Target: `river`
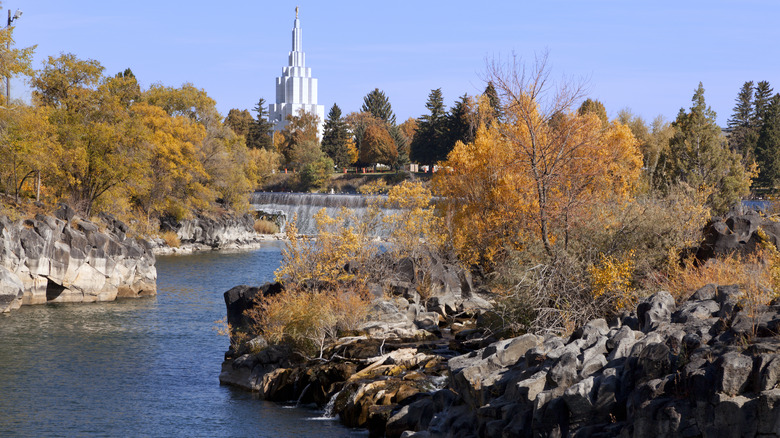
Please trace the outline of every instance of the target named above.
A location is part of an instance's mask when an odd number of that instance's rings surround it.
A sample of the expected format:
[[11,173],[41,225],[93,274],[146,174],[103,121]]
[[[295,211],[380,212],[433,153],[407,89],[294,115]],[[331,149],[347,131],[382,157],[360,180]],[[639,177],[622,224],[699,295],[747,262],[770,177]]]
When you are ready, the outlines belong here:
[[281,259],[281,245],[270,243],[258,250],[157,257],[158,293],[157,297],[92,304],[53,304],[23,307],[9,314],[0,315],[0,436],[109,436],[124,437],[128,436],[319,437],[365,436],[365,432],[349,430],[336,421],[318,418],[320,413],[311,409],[295,409],[259,400],[247,392],[220,385],[217,379],[228,340],[216,332],[217,321],[225,317],[223,292],[237,284],[259,284],[271,279]]

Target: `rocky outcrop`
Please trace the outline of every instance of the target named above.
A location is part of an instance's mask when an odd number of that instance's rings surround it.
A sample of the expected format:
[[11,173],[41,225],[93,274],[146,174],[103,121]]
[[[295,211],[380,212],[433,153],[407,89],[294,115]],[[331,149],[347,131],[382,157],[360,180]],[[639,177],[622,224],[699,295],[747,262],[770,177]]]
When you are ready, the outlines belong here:
[[418,436],[601,436],[651,437],[666,436],[780,436],[780,340],[780,305],[742,310],[742,294],[738,288],[709,285],[677,308],[668,292],[659,292],[640,304],[637,314],[613,321],[593,320],[578,330],[566,341],[556,337],[529,335],[496,342],[482,349],[450,359],[448,365],[450,376],[446,390],[453,401],[448,407],[434,411],[426,421],[426,432]]
[[[254,230],[255,216],[250,214],[236,215],[224,214],[216,218],[201,215],[197,215],[194,219],[189,219],[177,221],[169,217],[161,220],[160,231],[165,232],[170,231],[175,232],[181,243],[179,248],[171,248],[161,239],[153,239],[152,243],[155,254],[163,254],[223,249],[249,248],[258,246],[262,242],[268,240],[269,236],[259,234]],[[275,236],[276,240],[281,236]]]
[[83,302],[110,301],[120,297],[137,297],[156,294],[156,279],[155,258],[146,242],[127,237],[127,226],[110,215],[101,214],[96,223],[80,219],[70,207],[63,206],[55,213],[55,217],[38,215],[33,219],[21,220],[14,222],[5,217],[0,217],[0,311],[10,311],[22,305],[56,302]]
[[[636,312],[611,321],[594,319],[567,338],[529,334],[509,339],[473,342],[478,332],[459,322],[446,312],[429,321],[398,304],[399,298],[416,305],[399,295],[395,301],[376,302],[382,306],[395,305],[398,311],[375,312],[376,320],[389,324],[389,336],[372,335],[342,339],[325,353],[331,360],[305,362],[274,346],[227,357],[222,378],[242,373],[254,383],[245,386],[271,400],[315,403],[350,426],[368,428],[372,436],[404,437],[587,436],[601,437],[748,436],[780,437],[780,303],[752,308],[739,287],[707,285],[678,307],[670,294],[661,291],[641,302]],[[406,314],[411,323],[400,327],[427,332],[428,337],[400,337],[390,322],[402,319],[397,314]],[[463,312],[463,300],[453,304]]]
[[743,214],[732,212],[723,217],[716,218],[704,228],[704,240],[698,249],[696,255],[699,260],[706,260],[710,258],[736,253],[744,255],[754,252],[761,243],[765,242],[780,247],[780,222],[776,216],[768,217],[756,211],[749,211]]

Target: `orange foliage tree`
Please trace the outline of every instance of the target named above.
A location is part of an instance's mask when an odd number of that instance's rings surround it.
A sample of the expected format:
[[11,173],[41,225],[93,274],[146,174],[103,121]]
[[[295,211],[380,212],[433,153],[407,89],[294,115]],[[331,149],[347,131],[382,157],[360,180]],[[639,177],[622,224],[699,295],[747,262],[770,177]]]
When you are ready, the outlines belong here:
[[490,66],[490,77],[503,101],[504,117],[501,122],[479,128],[474,142],[468,144],[458,143],[443,164],[450,172],[440,172],[434,182],[437,192],[446,198],[447,213],[452,222],[454,244],[466,261],[490,267],[506,249],[521,249],[528,241],[538,239],[551,257],[557,248],[568,249],[571,226],[593,211],[590,205],[604,199],[629,199],[635,188],[642,166],[642,158],[635,139],[627,127],[616,122],[604,127],[595,114],[579,115],[571,109],[582,96],[581,88],[562,85],[551,98],[546,92],[549,87],[546,57],[541,57],[529,73],[515,61],[509,65],[495,63]]

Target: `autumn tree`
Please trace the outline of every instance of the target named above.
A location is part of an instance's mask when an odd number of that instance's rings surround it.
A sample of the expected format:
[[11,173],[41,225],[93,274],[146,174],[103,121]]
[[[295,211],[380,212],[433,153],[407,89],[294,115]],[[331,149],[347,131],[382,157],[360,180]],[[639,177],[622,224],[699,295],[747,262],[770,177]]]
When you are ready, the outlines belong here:
[[669,148],[660,156],[658,167],[661,173],[656,182],[663,189],[675,184],[684,184],[696,190],[705,190],[709,192],[708,205],[716,212],[724,212],[730,206],[748,193],[753,173],[743,166],[741,156],[736,152],[729,149],[719,127],[716,122],[716,114],[705,102],[703,85],[700,83],[694,93],[689,111],[681,109],[673,125],[674,133],[669,142]]
[[250,132],[254,119],[248,110],[239,110],[234,108],[229,111],[227,116],[224,121],[224,125],[228,126],[234,133],[240,137],[247,138]]
[[12,107],[0,107],[0,185],[5,193],[13,195],[17,204],[27,182],[35,181],[35,196],[36,200],[40,199],[41,178],[47,178],[50,174],[49,170],[56,167],[53,160],[58,146],[56,142],[54,126],[49,122],[49,110],[44,107],[32,107],[24,105],[19,105]]
[[583,115],[591,113],[597,115],[602,124],[603,127],[606,127],[609,123],[609,122],[606,110],[602,102],[588,98],[580,106],[577,111],[579,115]]
[[111,92],[110,79],[104,82],[102,76],[103,67],[96,61],[79,59],[71,54],[64,54],[57,58],[50,57],[33,79],[33,96],[37,103],[50,108],[50,122],[57,127],[57,140],[62,152],[57,156],[59,177],[66,195],[76,207],[89,214],[99,198],[125,181],[130,171],[131,157],[129,153],[135,138],[131,135],[123,135],[130,126],[127,105]]
[[399,151],[399,153],[405,153],[408,157],[410,154],[410,146],[413,142],[418,128],[418,123],[416,119],[410,117],[405,121],[399,125],[399,131],[403,136],[405,141],[406,147],[403,151]]
[[565,84],[556,88],[553,97],[544,93],[549,87],[546,57],[541,57],[529,72],[515,60],[511,64],[494,63],[489,66],[489,76],[502,99],[504,120],[489,127],[481,125],[473,143],[458,143],[444,164],[453,172],[441,172],[434,181],[438,194],[448,199],[447,210],[453,222],[454,243],[466,260],[490,267],[509,249],[521,249],[526,242],[539,241],[548,255],[552,256],[557,248],[564,250],[568,247],[571,227],[589,204],[601,199],[627,197],[633,192],[641,167],[641,158],[633,136],[627,127],[613,122],[605,131],[596,115],[579,115],[573,112],[572,105],[581,98],[581,88]]
[[[36,46],[27,47],[22,49],[14,48],[14,40],[13,38],[14,26],[0,28],[0,76],[4,81],[8,81],[12,77],[21,74],[29,76],[33,73],[31,67],[32,57]],[[0,103],[4,103],[8,104],[11,102],[5,102],[6,95],[3,91],[0,98]]]
[[669,147],[669,141],[673,134],[673,130],[670,123],[666,122],[661,115],[657,116],[649,126],[640,116],[635,115],[628,109],[619,110],[616,120],[621,124],[628,126],[634,136],[638,140],[638,145],[643,157],[643,184],[645,189],[650,189],[654,184],[653,182],[656,176],[656,171],[661,153]]
[[379,123],[375,123],[368,126],[365,130],[361,144],[360,155],[359,157],[362,162],[369,163],[378,163],[392,165],[397,157],[398,153],[395,142],[385,126]]
[[281,153],[287,166],[300,170],[307,164],[317,161],[323,155],[317,137],[319,120],[317,116],[301,109],[297,115],[289,115],[287,119],[288,123],[282,133],[285,140],[279,152]]

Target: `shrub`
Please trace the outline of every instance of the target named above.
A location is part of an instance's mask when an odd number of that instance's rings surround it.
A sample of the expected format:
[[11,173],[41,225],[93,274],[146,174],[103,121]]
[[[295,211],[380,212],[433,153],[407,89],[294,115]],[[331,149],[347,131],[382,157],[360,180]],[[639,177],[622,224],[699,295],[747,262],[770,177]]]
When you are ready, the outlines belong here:
[[313,357],[318,354],[320,359],[329,340],[336,339],[342,332],[354,332],[366,319],[370,303],[358,292],[341,288],[330,290],[309,290],[297,287],[269,297],[258,297],[258,304],[244,313],[250,319],[252,329],[258,334],[262,334],[270,344],[284,344],[288,345],[306,357]]
[[253,226],[255,232],[261,234],[275,234],[280,232],[279,228],[274,222],[264,219],[259,219],[254,222],[254,228]]
[[637,303],[637,291],[632,285],[634,270],[634,251],[630,250],[621,257],[601,254],[597,264],[592,264],[587,268],[590,279],[591,292],[595,300],[599,302],[598,307],[609,313],[616,314],[623,310],[632,309]]
[[172,231],[165,231],[160,236],[165,242],[168,246],[172,248],[177,248],[181,246],[181,242],[176,232]]

